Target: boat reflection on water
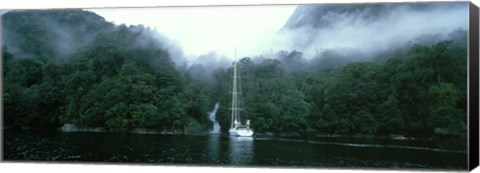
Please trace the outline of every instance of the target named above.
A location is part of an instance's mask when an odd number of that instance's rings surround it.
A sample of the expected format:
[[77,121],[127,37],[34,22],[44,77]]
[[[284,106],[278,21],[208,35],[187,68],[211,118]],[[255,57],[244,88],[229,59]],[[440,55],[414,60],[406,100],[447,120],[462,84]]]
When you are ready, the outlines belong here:
[[230,163],[234,165],[247,165],[253,163],[254,163],[254,148],[253,142],[254,144],[254,138],[252,137],[240,137],[230,136],[229,140],[230,146],[229,151],[230,149],[229,157]]

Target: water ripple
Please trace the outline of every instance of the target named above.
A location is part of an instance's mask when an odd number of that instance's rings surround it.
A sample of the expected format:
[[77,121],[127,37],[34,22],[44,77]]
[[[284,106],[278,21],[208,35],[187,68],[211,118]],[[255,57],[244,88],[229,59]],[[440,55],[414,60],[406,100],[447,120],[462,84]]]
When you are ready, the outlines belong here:
[[261,141],[272,140],[282,141],[293,142],[299,142],[304,143],[304,142],[312,144],[329,145],[335,145],[351,147],[372,148],[389,148],[404,149],[417,150],[432,151],[437,152],[458,153],[466,153],[466,151],[462,150],[455,150],[447,149],[435,148],[423,147],[411,146],[393,145],[373,144],[369,144],[349,143],[331,142],[311,141],[304,140],[298,139],[283,139],[263,138],[255,138],[255,140],[263,140]]

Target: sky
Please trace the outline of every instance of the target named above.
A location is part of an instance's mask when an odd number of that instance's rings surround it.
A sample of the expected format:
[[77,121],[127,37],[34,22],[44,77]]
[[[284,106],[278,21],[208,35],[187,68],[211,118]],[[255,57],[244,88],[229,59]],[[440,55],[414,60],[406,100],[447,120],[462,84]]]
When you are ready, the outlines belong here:
[[269,45],[273,46],[275,35],[283,26],[291,15],[297,6],[295,5],[266,5],[262,6],[226,6],[204,7],[169,7],[145,8],[89,9],[105,18],[108,21],[118,24],[136,25],[142,24],[151,28],[180,45],[183,50],[183,54],[187,57],[197,56],[214,51],[221,55],[228,57],[234,57],[236,48],[237,57],[242,57],[255,55],[261,52],[269,51]]

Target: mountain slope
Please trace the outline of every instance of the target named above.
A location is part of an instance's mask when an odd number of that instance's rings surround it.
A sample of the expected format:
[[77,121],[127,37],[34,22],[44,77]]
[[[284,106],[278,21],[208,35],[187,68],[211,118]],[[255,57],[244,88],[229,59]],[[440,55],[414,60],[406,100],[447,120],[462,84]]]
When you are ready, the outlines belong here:
[[436,3],[376,3],[354,4],[321,4],[303,5],[298,7],[280,31],[279,34],[283,35],[288,38],[287,42],[291,49],[301,51],[308,57],[312,57],[324,50],[328,50],[335,49],[341,52],[354,52],[354,54],[360,54],[373,55],[404,46],[407,42],[424,44],[427,43],[430,45],[443,40],[447,40],[451,39],[450,34],[459,30],[467,31],[468,27],[468,3],[464,2],[438,2]]
[[[111,128],[131,128],[136,127],[189,129],[201,127],[198,122],[206,121],[205,111],[196,104],[186,105],[180,104],[186,99],[182,93],[188,85],[172,60],[169,50],[163,49],[169,45],[158,34],[142,26],[115,25],[106,21],[101,17],[91,12],[80,10],[36,10],[32,11],[12,11],[2,15],[2,28],[3,63],[4,113],[5,125],[17,127],[54,128],[64,124],[76,124],[82,126],[101,126]],[[184,111],[190,111],[189,116],[183,117]],[[194,126],[185,127],[188,123],[194,124]]]

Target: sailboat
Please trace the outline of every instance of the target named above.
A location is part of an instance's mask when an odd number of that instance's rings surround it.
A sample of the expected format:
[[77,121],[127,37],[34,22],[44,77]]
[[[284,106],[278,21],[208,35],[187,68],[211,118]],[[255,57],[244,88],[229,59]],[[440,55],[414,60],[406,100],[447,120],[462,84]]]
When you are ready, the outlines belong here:
[[240,114],[242,110],[240,106],[241,95],[241,88],[239,84],[238,78],[239,78],[237,70],[237,62],[234,62],[233,65],[234,66],[233,77],[232,97],[231,114],[231,126],[229,130],[230,136],[237,136],[248,137],[253,135],[254,131],[250,127],[250,120],[247,119],[245,124],[241,124]]

